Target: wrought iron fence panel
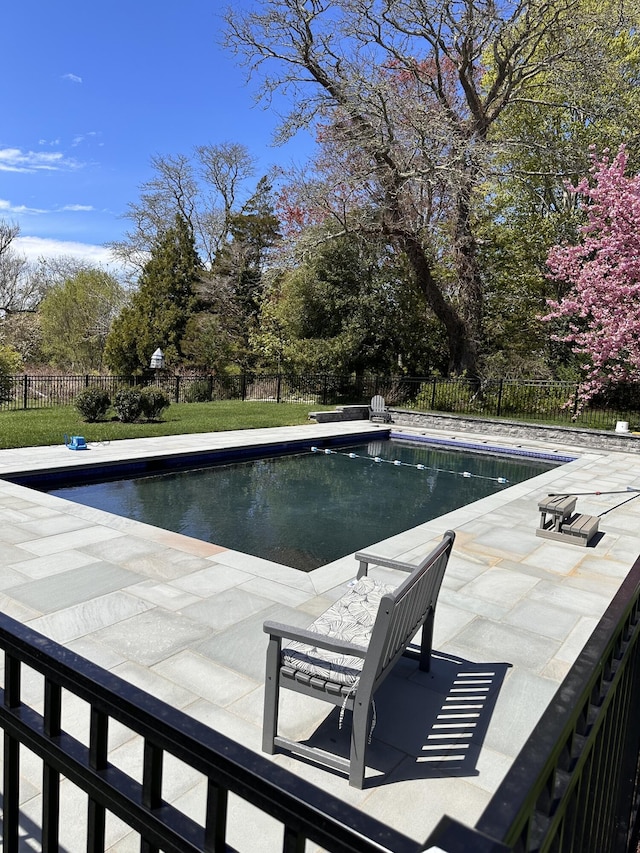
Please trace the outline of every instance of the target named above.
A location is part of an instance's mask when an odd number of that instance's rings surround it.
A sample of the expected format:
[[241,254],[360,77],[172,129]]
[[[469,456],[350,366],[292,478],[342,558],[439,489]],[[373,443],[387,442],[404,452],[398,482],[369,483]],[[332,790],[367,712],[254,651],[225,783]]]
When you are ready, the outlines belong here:
[[640,774],[640,558],[632,568],[605,614],[478,823],[477,828],[485,834],[504,842],[515,851],[547,851],[591,853],[628,853],[637,815]]
[[[304,851],[307,839],[330,853],[418,853],[422,845],[310,784],[254,752],[0,612],[0,648],[4,653],[4,686],[0,693],[0,726],[4,734],[2,834],[5,853],[17,853],[23,842],[19,835],[27,830],[34,845],[46,850],[59,850],[63,820],[70,821],[75,833],[84,830],[87,851],[105,851],[106,830],[108,815],[115,815],[139,836],[141,850],[202,853],[232,851],[226,834],[230,821],[245,819],[230,794],[256,807],[282,825],[281,851]],[[192,787],[201,778],[200,820],[187,815],[167,800],[162,779],[181,762]],[[21,760],[26,750],[42,760],[41,811],[39,817],[30,809],[28,815],[21,812]],[[109,726],[117,721],[140,741],[139,764],[129,772],[115,763],[109,751]],[[87,794],[89,807],[83,813],[63,811],[62,780]],[[80,734],[72,729],[78,719],[79,701],[88,712],[89,730]],[[73,711],[66,717],[67,701]]]
[[631,429],[640,427],[640,384],[621,384],[604,389],[582,408],[576,402],[576,383],[540,380],[490,379],[476,382],[463,378],[388,376],[369,374],[310,374],[249,372],[226,376],[207,374],[175,374],[162,370],[145,376],[69,375],[54,376],[32,375],[0,376],[0,410],[28,409],[72,404],[77,394],[85,388],[103,388],[113,397],[120,388],[153,384],[163,389],[172,402],[181,403],[229,400],[272,402],[299,402],[311,405],[367,404],[374,395],[381,394],[392,408],[467,416],[510,419],[611,430],[619,420],[629,422]]
[[631,853],[636,850],[640,803],[640,563],[639,557],[514,763],[473,829],[445,816],[428,839],[428,848],[450,853],[469,850],[497,853]]

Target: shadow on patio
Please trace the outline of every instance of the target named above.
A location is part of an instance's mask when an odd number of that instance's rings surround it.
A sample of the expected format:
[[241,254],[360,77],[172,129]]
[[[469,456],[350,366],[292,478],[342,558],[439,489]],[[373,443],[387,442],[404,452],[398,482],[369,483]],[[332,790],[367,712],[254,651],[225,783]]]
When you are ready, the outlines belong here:
[[[477,762],[503,681],[511,664],[503,662],[473,662],[434,651],[430,673],[421,672],[413,661],[402,658],[376,695],[371,741],[367,751],[366,763],[370,775],[373,768],[376,775],[367,777],[364,787],[369,788],[404,780],[416,780],[437,777],[478,776]],[[305,742],[309,746],[348,758],[351,725],[350,714],[345,715],[344,724],[340,726],[340,708],[335,708]]]

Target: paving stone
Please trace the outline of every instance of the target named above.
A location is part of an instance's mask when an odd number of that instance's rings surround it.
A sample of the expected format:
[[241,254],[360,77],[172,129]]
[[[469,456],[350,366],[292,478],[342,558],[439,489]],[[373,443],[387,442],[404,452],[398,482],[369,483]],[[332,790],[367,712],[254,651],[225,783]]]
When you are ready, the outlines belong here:
[[512,607],[531,591],[537,584],[537,579],[518,572],[496,566],[487,571],[480,576],[472,580],[464,586],[464,594],[486,600],[505,607]]
[[29,606],[44,613],[60,610],[107,593],[122,589],[138,582],[140,577],[114,564],[97,562],[48,577],[44,577],[19,586],[14,586],[11,590],[11,596]]
[[187,617],[198,621],[209,627],[211,632],[218,632],[242,622],[249,617],[272,606],[272,600],[233,587],[182,609],[182,614]]
[[139,614],[149,609],[151,605],[131,595],[118,591],[32,620],[27,624],[35,630],[63,644],[129,618],[134,614]]
[[70,549],[56,554],[22,560],[16,567],[23,577],[23,582],[25,576],[34,580],[51,577],[57,574],[98,562],[98,558],[88,554]]
[[191,690],[195,696],[199,696],[209,702],[225,707],[256,688],[256,682],[243,676],[232,670],[216,663],[210,658],[190,650],[186,650],[156,664],[153,671]]
[[[56,554],[61,552],[85,547],[89,549],[100,541],[111,541],[120,538],[122,534],[110,528],[98,526],[81,528],[73,531],[31,540],[23,543],[20,547],[31,554],[40,555]],[[15,560],[7,560],[7,562],[14,562],[19,558]]]
[[573,629],[578,621],[577,613],[546,603],[526,600],[518,603],[504,618],[505,622],[540,634],[555,639],[564,639]]
[[174,614],[159,608],[154,608],[120,620],[92,633],[95,639],[112,647],[126,658],[145,666],[150,666],[197,643],[210,633],[210,629],[181,615]]
[[473,649],[475,655],[486,661],[497,655],[510,665],[520,667],[532,672],[538,672],[557,652],[561,642],[556,638],[550,638],[510,625],[494,622],[477,616],[473,621],[460,631],[453,640],[455,645]]

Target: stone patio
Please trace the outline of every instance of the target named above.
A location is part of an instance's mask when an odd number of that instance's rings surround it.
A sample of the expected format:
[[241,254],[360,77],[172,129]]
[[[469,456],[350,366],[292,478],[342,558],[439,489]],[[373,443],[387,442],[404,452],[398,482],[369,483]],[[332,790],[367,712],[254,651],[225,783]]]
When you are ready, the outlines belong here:
[[[462,444],[469,442],[577,456],[574,461],[371,547],[380,554],[417,562],[450,527],[458,534],[436,612],[433,672],[421,674],[412,662],[402,660],[377,699],[377,722],[368,756],[368,783],[363,791],[350,788],[342,776],[282,754],[273,761],[422,843],[445,813],[473,826],[640,552],[640,501],[625,488],[640,485],[640,455],[634,452],[600,450],[492,435],[393,427]],[[0,480],[0,600],[3,611],[251,748],[260,752],[265,639],[261,626],[267,618],[306,626],[342,592],[358,566],[351,555],[307,574],[286,567],[66,501]],[[306,440],[386,430],[365,421],[122,441],[74,453],[61,446],[0,451],[0,478],[25,471],[225,448]],[[578,497],[579,511],[600,517],[600,534],[588,548],[536,538],[537,502],[551,492],[619,491],[623,494]],[[281,724],[285,734],[347,751],[348,729],[338,730],[338,710],[285,691]],[[278,850],[282,830],[274,821],[233,798],[228,842],[242,851]],[[25,849],[39,849],[36,840],[40,809],[40,772],[37,761],[25,760],[21,795],[25,817]],[[203,802],[203,780],[182,766],[168,773],[166,796],[190,814],[198,814]],[[141,743],[126,730],[114,726],[111,759],[134,774]],[[116,820],[108,822],[111,851],[137,850],[137,840]],[[61,842],[72,853],[83,849],[82,827],[65,820]],[[87,729],[86,707],[72,701],[64,722],[76,734]],[[82,796],[68,785],[64,808],[82,807]],[[25,698],[40,696],[36,676],[24,684]],[[380,577],[395,580],[393,571],[376,569]]]

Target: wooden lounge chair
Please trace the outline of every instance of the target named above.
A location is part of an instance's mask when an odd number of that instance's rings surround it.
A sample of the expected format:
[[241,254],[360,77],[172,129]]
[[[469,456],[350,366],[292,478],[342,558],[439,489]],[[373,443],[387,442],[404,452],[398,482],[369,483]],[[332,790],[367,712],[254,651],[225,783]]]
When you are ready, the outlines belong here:
[[386,407],[384,399],[381,395],[376,395],[371,398],[369,410],[369,420],[373,422],[378,422],[387,423],[391,421],[391,416]]
[[[307,629],[266,621],[263,629],[270,636],[267,654],[263,733],[263,751],[272,754],[279,748],[347,773],[350,785],[362,789],[364,783],[365,753],[371,729],[370,722],[374,695],[401,655],[417,656],[420,670],[429,671],[430,665],[434,616],[438,595],[455,536],[452,531],[447,531],[438,546],[417,565],[362,553],[355,554],[360,566],[355,584]],[[281,687],[320,699],[352,712],[350,755],[348,759],[278,735],[279,691]],[[369,564],[397,569],[409,575],[394,589],[367,576]],[[421,631],[419,650],[408,649],[417,631]],[[399,716],[407,709],[398,708]]]

